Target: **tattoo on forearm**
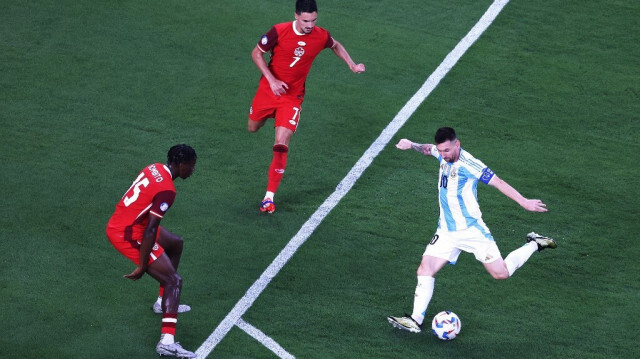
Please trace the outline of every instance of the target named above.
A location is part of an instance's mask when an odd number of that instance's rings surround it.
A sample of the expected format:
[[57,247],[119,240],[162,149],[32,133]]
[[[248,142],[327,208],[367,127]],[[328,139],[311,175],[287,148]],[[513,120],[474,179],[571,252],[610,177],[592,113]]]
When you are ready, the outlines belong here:
[[412,143],[412,148],[418,152],[425,154],[424,153],[424,146],[426,145],[422,144]]

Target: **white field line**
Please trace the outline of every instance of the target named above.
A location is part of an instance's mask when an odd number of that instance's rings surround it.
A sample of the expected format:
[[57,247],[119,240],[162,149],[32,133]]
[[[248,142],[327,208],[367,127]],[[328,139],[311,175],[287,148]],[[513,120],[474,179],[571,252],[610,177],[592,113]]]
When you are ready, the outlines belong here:
[[255,327],[240,318],[236,324],[238,327],[257,340],[274,353],[280,358],[285,359],[295,359],[295,357],[289,353],[274,340]]
[[495,0],[476,24],[446,57],[420,88],[398,113],[361,157],[342,181],[337,185],[336,189],[312,215],[256,281],[212,333],[196,351],[199,358],[204,358],[210,354],[215,347],[238,322],[270,282],[278,273],[297,250],[310,236],[318,226],[330,212],[349,191],[361,175],[409,118],[459,60],[462,56],[491,24],[510,0]]

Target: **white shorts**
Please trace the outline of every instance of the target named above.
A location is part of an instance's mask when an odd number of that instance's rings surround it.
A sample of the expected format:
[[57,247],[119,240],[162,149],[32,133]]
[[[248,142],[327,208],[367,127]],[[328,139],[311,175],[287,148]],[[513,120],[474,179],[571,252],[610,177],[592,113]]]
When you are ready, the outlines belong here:
[[428,255],[448,260],[451,264],[455,264],[461,251],[473,253],[476,259],[483,263],[490,263],[502,257],[497,245],[486,226],[479,226],[457,231],[446,231],[438,229],[435,235],[427,246],[423,255]]

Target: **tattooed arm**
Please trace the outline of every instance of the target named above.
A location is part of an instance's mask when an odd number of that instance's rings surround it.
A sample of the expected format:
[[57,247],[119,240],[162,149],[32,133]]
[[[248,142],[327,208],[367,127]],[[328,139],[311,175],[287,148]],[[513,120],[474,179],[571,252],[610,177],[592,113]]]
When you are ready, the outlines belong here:
[[430,144],[421,144],[415,143],[407,139],[401,139],[396,145],[397,148],[403,150],[412,149],[425,155],[431,155],[432,146],[434,145]]

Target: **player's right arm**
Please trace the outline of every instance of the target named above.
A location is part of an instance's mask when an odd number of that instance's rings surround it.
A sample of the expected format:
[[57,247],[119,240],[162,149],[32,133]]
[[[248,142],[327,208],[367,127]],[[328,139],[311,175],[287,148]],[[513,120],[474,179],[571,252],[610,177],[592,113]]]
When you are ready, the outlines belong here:
[[142,277],[147,270],[150,254],[155,244],[155,241],[161,218],[151,214],[149,214],[149,221],[145,229],[143,237],[141,241],[139,262],[140,262],[139,266],[131,273],[123,277],[131,279],[134,281]]
[[288,87],[286,83],[276,78],[270,70],[267,63],[264,58],[262,51],[257,44],[253,50],[251,54],[253,62],[263,75],[268,82],[272,91],[274,95],[279,96],[285,94]]
[[403,150],[413,149],[416,151],[425,155],[432,155],[432,144],[419,144],[411,141],[407,139],[401,139],[396,145],[397,148]]

